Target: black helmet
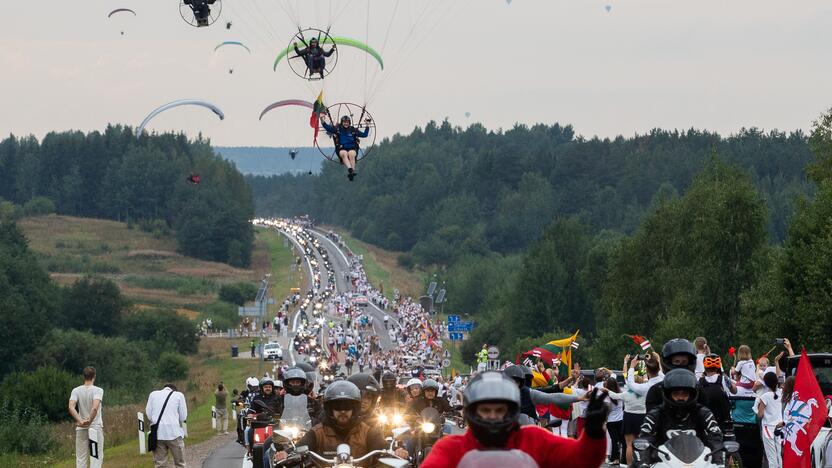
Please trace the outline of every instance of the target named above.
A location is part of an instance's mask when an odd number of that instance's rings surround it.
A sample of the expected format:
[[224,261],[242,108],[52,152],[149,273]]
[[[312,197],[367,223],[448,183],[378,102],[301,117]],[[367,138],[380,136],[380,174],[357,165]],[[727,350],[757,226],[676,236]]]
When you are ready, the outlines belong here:
[[508,377],[515,381],[519,386],[523,386],[525,382],[525,373],[524,366],[518,365],[511,365],[503,370],[503,374]]
[[381,378],[383,390],[391,390],[396,388],[396,382],[397,380],[395,375],[391,372],[385,371]]
[[[504,447],[510,435],[518,426],[520,399],[520,392],[516,383],[510,378],[499,372],[489,371],[478,374],[470,381],[464,393],[463,401],[464,405],[464,416],[476,439],[487,448]],[[477,410],[478,403],[508,403],[508,412],[502,420],[489,420],[479,417]]]
[[310,46],[313,42],[317,44],[319,42],[317,38],[316,37],[312,37],[309,41]]
[[350,376],[347,380],[357,386],[361,393],[362,399],[366,399],[371,403],[367,411],[362,411],[363,414],[371,413],[375,409],[380,393],[380,386],[375,378],[371,375],[367,373],[357,373]]
[[274,382],[270,377],[266,376],[260,380],[259,385],[260,390],[262,391],[266,385],[271,385],[274,392],[274,389],[275,385]]
[[[301,369],[297,367],[289,368],[284,372],[283,377],[284,388],[289,395],[297,396],[305,393],[307,384],[307,374]],[[299,380],[302,382],[298,384],[290,383],[290,381],[297,381]]]
[[315,377],[316,370],[314,366],[308,363],[304,362],[299,362],[294,366],[301,369],[306,373],[307,387],[307,392],[311,392],[313,390],[316,378]]
[[340,122],[351,122],[351,118],[347,115],[345,115],[340,118]]
[[[324,392],[323,403],[326,418],[335,426],[341,429],[349,429],[355,426],[359,419],[361,404],[361,393],[358,387],[353,383],[347,380],[338,380],[329,385]],[[334,409],[351,409],[352,413],[349,422],[344,425],[339,424],[333,413]]]
[[525,386],[530,387],[532,386],[533,378],[533,372],[531,368],[527,366],[521,364],[520,367],[524,370],[524,374]]
[[[674,416],[681,419],[686,417],[696,407],[698,397],[697,380],[695,375],[692,371],[685,369],[674,369],[667,373],[662,383],[662,389],[665,407],[672,412]],[[691,396],[685,401],[674,401],[671,394],[676,390],[687,390]]]
[[438,382],[436,380],[432,379],[427,379],[422,382],[422,390],[423,392],[429,389],[431,389],[435,390],[438,394],[440,386]]
[[[692,371],[695,369],[696,363],[696,351],[692,343],[685,339],[680,338],[676,338],[665,343],[662,349],[662,360],[666,371],[678,368],[683,368]],[[682,354],[688,357],[688,365],[683,366],[673,365],[672,360],[672,356]]]

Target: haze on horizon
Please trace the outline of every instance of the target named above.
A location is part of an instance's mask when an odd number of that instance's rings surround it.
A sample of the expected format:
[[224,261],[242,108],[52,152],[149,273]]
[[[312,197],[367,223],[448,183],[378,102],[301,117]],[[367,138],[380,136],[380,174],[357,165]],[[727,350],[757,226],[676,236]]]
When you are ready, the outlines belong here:
[[[327,26],[329,8],[344,11],[332,25],[331,34],[358,38],[381,50],[387,66],[382,72],[362,54],[345,48],[331,78],[325,80],[325,101],[368,102],[383,137],[406,132],[431,120],[449,119],[456,126],[479,122],[492,129],[542,122],[572,124],[579,135],[610,137],[646,132],[653,128],[701,128],[729,134],[746,127],[787,130],[804,129],[832,104],[832,43],[826,39],[832,19],[832,3],[815,0],[797,3],[741,0],[724,1],[620,0],[499,0],[419,0],[400,2],[389,0],[308,0],[299,14],[304,27]],[[306,83],[284,67],[272,72],[272,62],[278,50],[290,42],[296,28],[286,13],[296,3],[283,0],[227,0],[221,21],[210,28],[194,29],[181,21],[175,2],[156,0],[86,0],[82,2],[11,2],[5,6],[5,27],[0,30],[0,135],[43,135],[51,130],[101,130],[109,123],[138,124],[154,107],[181,97],[211,100],[227,113],[223,122],[204,109],[178,109],[157,117],[148,127],[153,131],[184,130],[190,137],[201,133],[222,146],[309,146],[312,136],[306,108],[256,119],[263,107],[276,100],[294,98],[314,100],[320,85]],[[252,47],[252,55],[214,54],[213,47],[223,40],[240,40]],[[115,7],[134,8],[139,16],[111,21],[106,14]],[[424,21],[413,26],[422,11],[427,11]],[[227,18],[234,22],[231,31],[224,28]]]

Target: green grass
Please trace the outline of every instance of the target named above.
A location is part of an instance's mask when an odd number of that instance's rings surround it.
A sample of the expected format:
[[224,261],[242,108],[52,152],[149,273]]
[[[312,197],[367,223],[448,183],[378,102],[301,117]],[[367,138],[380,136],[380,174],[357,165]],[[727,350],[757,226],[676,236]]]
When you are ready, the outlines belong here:
[[299,286],[302,271],[290,272],[289,268],[294,258],[291,249],[284,246],[285,237],[273,230],[262,228],[257,228],[257,236],[265,241],[269,252],[271,265],[271,290],[276,302],[280,302],[284,297],[290,293],[290,288]]
[[218,285],[214,280],[202,278],[171,276],[155,276],[129,275],[124,278],[124,282],[130,285],[147,289],[157,289],[172,290],[177,292],[182,295],[208,294],[215,293],[218,289]]

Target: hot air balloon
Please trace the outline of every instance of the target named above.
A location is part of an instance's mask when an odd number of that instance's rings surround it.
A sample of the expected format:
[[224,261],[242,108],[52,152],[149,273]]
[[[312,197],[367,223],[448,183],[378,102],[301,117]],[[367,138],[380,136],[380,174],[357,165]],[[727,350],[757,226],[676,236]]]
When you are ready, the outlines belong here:
[[468,118],[470,117],[471,113],[469,112],[465,112],[465,117]]
[[612,7],[611,5],[606,5],[605,8],[606,11],[609,12],[611,11]]

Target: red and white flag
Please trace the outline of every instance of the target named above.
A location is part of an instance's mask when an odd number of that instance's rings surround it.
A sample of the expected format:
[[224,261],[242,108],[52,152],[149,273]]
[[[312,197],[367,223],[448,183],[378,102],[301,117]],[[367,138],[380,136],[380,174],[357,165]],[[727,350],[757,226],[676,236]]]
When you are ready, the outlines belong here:
[[644,340],[640,345],[643,351],[644,349],[645,351],[651,347],[651,345],[649,341],[648,340]]
[[824,397],[805,351],[803,349],[798,366],[793,395],[784,412],[783,440],[783,468],[810,468],[811,462],[810,447],[828,416]]

